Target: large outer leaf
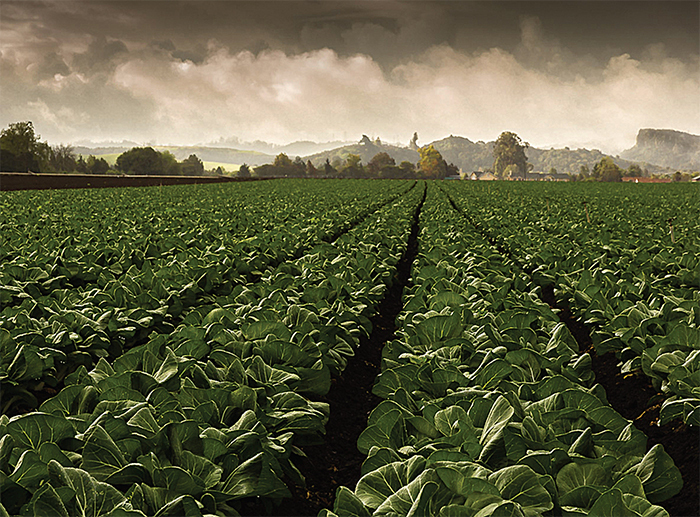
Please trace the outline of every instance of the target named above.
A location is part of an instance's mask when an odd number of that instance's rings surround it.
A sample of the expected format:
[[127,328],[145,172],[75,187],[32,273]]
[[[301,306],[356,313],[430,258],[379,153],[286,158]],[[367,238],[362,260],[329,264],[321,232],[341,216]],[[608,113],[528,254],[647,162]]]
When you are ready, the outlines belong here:
[[351,517],[370,517],[370,513],[359,498],[351,491],[345,487],[342,486],[337,489],[333,513],[339,515]]
[[386,514],[395,515],[404,515],[407,517],[420,517],[428,514],[428,506],[431,498],[439,488],[437,474],[431,469],[425,471],[407,485],[402,487],[397,491],[389,496],[376,510],[373,515],[377,516]]
[[42,462],[38,454],[32,450],[26,450],[21,455],[13,472],[9,477],[10,480],[27,489],[32,491],[39,487],[39,484],[44,481],[48,474],[46,463]]
[[401,410],[397,409],[393,409],[379,417],[377,423],[366,428],[358,437],[357,446],[361,453],[368,454],[372,447],[387,447],[395,449],[400,448],[403,444],[404,425]]
[[244,336],[249,340],[264,339],[269,335],[273,335],[283,341],[289,341],[291,338],[291,332],[283,323],[276,321],[258,321],[250,324],[243,330]]
[[669,455],[664,450],[662,445],[657,444],[647,453],[639,464],[633,469],[635,474],[640,478],[643,484],[645,492],[649,501],[653,503],[661,502],[679,493],[683,486],[683,482],[680,472]]
[[236,499],[249,496],[260,496],[274,498],[290,497],[290,493],[271,468],[271,463],[265,452],[261,452],[242,463],[228,476],[219,489],[223,493],[223,498]]
[[556,477],[556,483],[560,494],[565,494],[583,486],[607,487],[611,486],[612,482],[611,475],[601,464],[590,462],[581,463],[573,462],[562,467]]
[[370,472],[362,477],[358,482],[355,493],[365,506],[372,509],[376,509],[389,497],[401,488],[409,483],[425,469],[425,459],[419,456],[414,456],[408,460],[401,462],[394,462],[383,466],[376,470]]
[[522,465],[514,465],[495,472],[489,476],[488,481],[494,484],[499,490],[503,498],[518,503],[524,510],[528,514],[535,513],[533,514],[541,513],[553,509],[553,503],[550,495],[540,482],[538,476],[533,470],[526,466]]
[[44,483],[34,494],[29,504],[29,515],[36,517],[71,517],[68,512],[59,495],[49,483]]
[[487,481],[490,471],[475,463],[467,462],[451,462],[441,462],[435,465],[436,471],[442,482],[454,493],[465,496],[478,492],[500,496],[500,492],[495,485]]
[[460,336],[463,330],[459,312],[455,312],[450,315],[440,315],[431,317],[420,322],[415,327],[416,332],[423,346],[430,347],[440,342],[451,338]]
[[486,419],[480,441],[481,444],[486,450],[490,444],[499,438],[501,433],[510,420],[514,413],[514,409],[504,396],[499,396],[494,403]]
[[36,412],[12,418],[7,425],[7,430],[15,441],[15,445],[38,450],[42,443],[49,442],[56,443],[63,439],[74,435],[74,430],[72,424],[65,417],[45,413]]
[[82,438],[85,442],[82,454],[82,462],[81,467],[88,472],[99,481],[105,481],[108,477],[116,472],[124,466],[126,462],[120,449],[114,442],[110,436],[100,425],[94,425],[89,428]]
[[600,496],[592,507],[590,508],[589,515],[593,516],[608,517],[639,517],[639,514],[631,510],[625,505],[622,492],[618,489],[612,488]]
[[57,462],[53,460],[49,464],[49,473],[55,483],[62,481],[62,485],[71,488],[75,493],[75,503],[74,507],[75,517],[98,517],[105,516],[115,508],[126,501],[125,497],[111,485],[97,481],[84,470],[72,468],[64,468]]

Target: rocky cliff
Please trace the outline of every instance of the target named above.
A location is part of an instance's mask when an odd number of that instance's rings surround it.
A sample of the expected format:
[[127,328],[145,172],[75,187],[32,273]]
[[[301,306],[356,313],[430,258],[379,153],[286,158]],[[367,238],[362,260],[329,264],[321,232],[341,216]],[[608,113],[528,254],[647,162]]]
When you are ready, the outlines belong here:
[[700,170],[700,136],[675,130],[661,129],[641,129],[638,133],[635,146],[623,152],[621,157],[634,162],[647,162],[682,170]]

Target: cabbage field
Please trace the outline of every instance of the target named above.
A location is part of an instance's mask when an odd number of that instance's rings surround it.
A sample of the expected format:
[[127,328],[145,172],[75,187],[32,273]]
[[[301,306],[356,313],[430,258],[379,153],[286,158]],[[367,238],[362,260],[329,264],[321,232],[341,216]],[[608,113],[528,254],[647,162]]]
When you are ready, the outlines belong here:
[[700,185],[558,184],[495,182],[289,179],[242,183],[0,193],[0,516],[129,517],[274,515],[365,516],[635,516],[700,515],[698,446],[700,441]]

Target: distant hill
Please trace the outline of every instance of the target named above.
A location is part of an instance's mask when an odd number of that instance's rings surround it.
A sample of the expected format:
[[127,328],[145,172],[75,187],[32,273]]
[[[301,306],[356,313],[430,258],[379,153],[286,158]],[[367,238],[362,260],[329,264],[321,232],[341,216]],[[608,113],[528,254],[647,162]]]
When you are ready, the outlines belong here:
[[331,150],[325,151],[304,157],[304,161],[309,160],[317,167],[323,165],[327,159],[332,164],[335,162],[343,163],[349,154],[360,155],[362,164],[367,164],[375,155],[381,152],[385,152],[394,158],[397,166],[403,161],[408,161],[415,164],[419,161],[419,155],[417,151],[406,147],[401,147],[382,143],[377,140],[373,142],[368,140],[363,143],[342,146]]
[[[153,148],[161,152],[168,151],[174,155],[177,160],[181,161],[193,154],[197,155],[202,161],[209,162],[216,162],[224,164],[232,164],[239,165],[245,163],[249,165],[259,165],[272,162],[275,156],[254,151],[234,149],[221,147],[189,146],[153,146]],[[92,155],[98,156],[107,155],[120,154],[132,148],[132,147],[113,146],[107,147],[91,147],[75,146],[74,153],[85,156]]]
[[[558,173],[567,174],[578,174],[582,165],[587,166],[589,170],[606,155],[598,150],[578,149],[572,150],[567,147],[559,149],[541,149],[530,146],[526,151],[529,163],[533,164],[533,171],[548,173],[554,167]],[[465,172],[490,170],[493,165],[493,149],[496,142],[473,142],[463,137],[452,136],[432,143],[448,163],[452,163]],[[638,163],[642,168],[646,168],[651,173],[663,173],[671,171],[648,163]],[[634,162],[618,157],[611,157],[621,167],[626,169]]]
[[221,139],[208,145],[208,147],[224,147],[254,151],[275,156],[282,153],[293,159],[297,156],[305,156],[314,154],[352,144],[352,142],[344,141],[317,142],[305,140],[306,141],[297,141],[284,145],[280,145],[258,140],[251,142],[240,141],[239,138],[235,138]]
[[86,157],[90,155],[101,156],[111,154],[120,154],[135,146],[130,147],[119,145],[99,146],[95,147],[85,146],[77,145],[79,146],[73,146],[73,150],[77,155],[81,155]]
[[644,161],[680,170],[691,170],[696,171],[700,170],[700,136],[675,130],[661,129],[641,129],[638,133],[635,146],[623,152],[621,156],[626,159],[634,161]]
[[452,135],[451,136],[431,143],[441,154],[446,161],[455,165],[465,172],[482,171],[492,168],[494,160],[493,155],[493,150],[495,142],[473,142],[466,138]]
[[237,164],[259,165],[272,162],[274,160],[274,156],[255,151],[226,148],[195,146],[155,146],[154,148],[160,151],[169,151],[180,161],[185,159],[192,154],[196,155],[203,161]]
[[[466,138],[452,135],[448,137],[431,143],[442,155],[447,162],[455,165],[465,172],[490,170],[493,165],[493,150],[495,142],[473,142]],[[590,170],[606,155],[598,150],[579,149],[573,150],[568,148],[547,150],[529,147],[526,152],[529,161],[533,166],[533,171],[548,173],[554,167],[559,174],[578,174],[583,164]],[[367,164],[378,152],[386,152],[393,157],[397,164],[405,160],[415,163],[420,159],[418,153],[413,149],[375,142],[367,141],[345,146],[304,157],[304,161],[309,160],[317,167],[323,164],[327,158],[331,162],[344,162],[349,154],[360,155],[362,163]],[[637,163],[649,172],[656,174],[673,172],[669,169],[644,162],[626,160],[614,155],[613,160],[621,167],[626,169],[633,163]]]

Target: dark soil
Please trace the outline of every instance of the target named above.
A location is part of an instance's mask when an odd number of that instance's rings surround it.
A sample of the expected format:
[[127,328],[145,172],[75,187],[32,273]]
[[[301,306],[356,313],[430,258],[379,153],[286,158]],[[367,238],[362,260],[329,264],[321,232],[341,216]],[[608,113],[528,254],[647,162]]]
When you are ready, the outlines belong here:
[[255,181],[269,178],[240,178],[221,176],[145,176],[123,175],[92,175],[70,174],[36,173],[0,173],[0,191],[23,190],[64,189],[97,188],[132,187],[159,186],[187,184],[222,183],[236,181]]
[[[409,285],[412,264],[417,254],[418,244],[418,220],[426,192],[416,211],[406,251],[398,263],[395,277],[383,300],[376,309],[376,315],[371,318],[372,330],[370,336],[362,339],[355,356],[350,359],[342,375],[332,380],[331,390],[323,400],[330,404],[330,419],[326,426],[324,444],[300,447],[307,456],[294,460],[295,464],[305,477],[306,488],[287,483],[293,495],[291,499],[283,501],[281,506],[272,510],[273,516],[314,516],[324,508],[332,510],[337,489],[344,485],[353,491],[360,476],[362,463],[366,457],[357,450],[356,443],[361,432],[366,428],[368,415],[382,400],[371,393],[375,381],[380,372],[382,349],[387,342],[395,338],[395,319],[403,307],[402,295],[405,287]],[[240,511],[241,515],[249,516],[268,514],[260,501],[245,500]]]
[[640,372],[623,374],[620,370],[619,362],[613,353],[607,353],[601,356],[597,355],[590,339],[590,328],[573,316],[568,306],[556,300],[551,286],[543,286],[542,291],[542,299],[551,306],[560,309],[559,318],[565,323],[583,351],[588,352],[592,358],[592,368],[596,376],[596,381],[604,387],[611,406],[626,419],[633,421],[634,425],[648,437],[648,448],[660,443],[681,472],[684,485],[680,493],[660,504],[674,517],[700,517],[700,458],[699,454],[700,442],[700,429],[695,429],[679,421],[674,421],[662,426],[657,425],[661,403],[658,399],[659,393],[653,386],[650,378]]

